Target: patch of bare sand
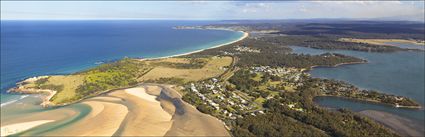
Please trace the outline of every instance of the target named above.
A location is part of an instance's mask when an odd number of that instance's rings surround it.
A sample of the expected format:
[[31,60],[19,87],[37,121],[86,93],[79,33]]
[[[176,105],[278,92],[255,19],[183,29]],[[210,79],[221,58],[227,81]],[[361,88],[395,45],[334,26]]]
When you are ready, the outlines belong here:
[[174,115],[173,119],[174,121],[173,125],[169,131],[167,132],[166,136],[185,136],[189,135],[194,136],[230,136],[230,135],[225,128],[222,122],[221,122],[217,119],[211,116],[202,113],[195,109],[195,108],[188,106],[189,104],[184,103],[183,109],[185,109],[185,113],[181,115]]
[[[85,100],[80,103],[88,105],[92,108],[88,115],[72,124],[43,134],[47,136],[58,136],[62,135],[71,136],[230,136],[222,123],[217,119],[211,116],[202,113],[198,111],[192,106],[180,100],[182,96],[168,86],[162,86],[148,85],[144,86],[111,92],[105,95]],[[37,120],[43,120],[40,118],[50,117],[55,118],[52,120],[71,118],[68,115],[74,115],[79,113],[65,107],[60,109],[56,109],[57,113],[48,113],[53,111],[42,112],[40,116],[34,115],[36,117],[23,117],[22,121],[25,122]],[[59,114],[62,113],[70,113],[64,116],[51,116],[54,114]],[[10,122],[6,124],[16,124]]]
[[0,130],[1,133],[0,136],[7,136],[11,135],[27,130],[38,126],[41,125],[55,121],[53,120],[36,120],[38,121],[34,121],[19,123],[8,125],[2,126]]
[[157,86],[147,85],[145,86],[144,86],[146,90],[146,94],[147,93],[151,95],[159,96],[161,92],[162,88]]
[[109,94],[111,95],[127,99],[126,100],[126,104],[129,108],[130,111],[128,116],[126,118],[125,122],[123,122],[121,130],[119,134],[121,136],[161,136],[165,135],[170,128],[172,124],[172,115],[166,111],[162,109],[160,102],[156,100],[156,96],[151,95],[147,94],[143,87],[137,87],[135,88],[125,89],[124,92],[116,92]]
[[418,123],[408,119],[395,115],[386,112],[371,110],[365,110],[360,112],[362,114],[373,119],[378,122],[392,129],[398,133],[403,136],[416,136],[414,137],[424,136],[425,128],[424,130],[424,125],[422,125]]
[[78,136],[112,136],[119,128],[121,123],[127,115],[128,111],[127,107],[121,104],[110,102],[118,100],[116,98],[108,97],[97,97],[84,101],[81,103],[89,105],[92,109],[88,116],[87,116],[82,119],[71,125],[51,133],[46,134],[49,135],[57,135]]
[[168,97],[172,99],[176,108],[176,112],[173,117],[174,122],[171,128],[167,133],[166,136],[231,136],[225,128],[222,122],[216,118],[206,114],[199,112],[196,108],[185,102],[181,99],[181,95],[176,91],[169,86],[161,86],[166,90],[162,90],[163,94],[167,95]]

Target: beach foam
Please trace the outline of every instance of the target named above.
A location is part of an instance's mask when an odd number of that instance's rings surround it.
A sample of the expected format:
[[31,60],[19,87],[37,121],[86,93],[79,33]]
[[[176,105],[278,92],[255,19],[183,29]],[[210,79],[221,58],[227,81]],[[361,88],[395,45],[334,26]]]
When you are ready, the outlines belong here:
[[0,107],[2,107],[16,102],[25,98],[29,96],[30,95],[23,95],[21,96],[17,99],[5,102],[0,104]]

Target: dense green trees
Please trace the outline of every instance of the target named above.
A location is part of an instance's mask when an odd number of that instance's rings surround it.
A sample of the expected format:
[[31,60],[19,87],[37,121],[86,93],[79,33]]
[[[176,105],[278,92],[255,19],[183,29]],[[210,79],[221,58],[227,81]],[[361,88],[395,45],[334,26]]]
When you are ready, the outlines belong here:
[[137,78],[143,74],[143,69],[145,69],[142,62],[126,58],[122,60],[116,62],[105,64],[99,66],[79,73],[80,74],[85,76],[84,83],[77,88],[77,92],[80,97],[81,98],[85,97],[102,92],[106,90],[112,90],[110,89],[125,87],[137,84]]
[[335,50],[354,50],[358,51],[375,52],[391,52],[404,50],[406,50],[395,46],[371,45],[373,44],[362,43],[346,42],[340,41],[335,38],[331,37],[322,37],[302,36],[282,36],[278,37],[266,37],[261,40],[281,45],[293,45],[306,47],[318,49]]
[[[239,118],[235,123],[235,127],[232,131],[233,135],[238,136],[246,135],[265,136],[339,136],[355,137],[364,136],[374,136],[379,137],[384,136],[388,137],[393,136],[398,136],[397,134],[367,118],[356,114],[348,110],[342,109],[335,111],[330,111],[326,109],[315,106],[312,98],[320,94],[318,89],[314,88],[313,84],[307,84],[302,87],[296,92],[284,92],[280,93],[279,98],[270,99],[264,103],[264,107],[269,111],[265,114],[260,114],[256,116],[247,115],[243,118]],[[297,111],[291,107],[287,106],[290,104],[295,104],[295,107],[304,109],[302,111]]]
[[268,114],[263,114],[255,116],[247,116],[243,118],[237,119],[234,125],[234,129],[232,129],[232,134],[237,137],[242,136],[247,136],[270,137],[324,137],[329,136],[322,131],[306,124],[297,121],[284,115],[277,113],[266,113]]
[[251,79],[252,75],[255,75],[255,73],[253,74],[251,73],[247,70],[242,70],[235,72],[233,76],[229,79],[229,83],[230,82],[236,86],[236,89],[241,90],[251,90],[260,85],[261,83],[261,82]]
[[207,64],[208,60],[209,59],[199,58],[185,58],[189,60],[189,62],[188,63],[184,63],[168,62],[153,62],[153,65],[158,66],[163,66],[175,68],[182,69],[198,69],[203,67]]
[[[290,44],[287,43],[283,44],[277,44],[270,41],[263,40],[259,39],[248,38],[248,39],[232,44],[232,46],[228,46],[212,49],[207,50],[200,53],[196,53],[189,56],[194,57],[199,57],[211,55],[222,55],[225,53],[229,54],[233,54],[239,58],[239,61],[237,61],[237,66],[254,66],[258,65],[269,66],[291,67],[304,68],[308,68],[312,66],[333,66],[342,63],[359,62],[363,62],[364,60],[357,58],[340,54],[335,54],[327,53],[320,55],[307,55],[293,54],[291,53],[292,49],[289,48]],[[248,47],[257,49],[261,51],[260,53],[251,52],[247,52],[241,53],[235,50],[234,47],[239,45],[248,46]],[[298,40],[291,40],[296,42]]]

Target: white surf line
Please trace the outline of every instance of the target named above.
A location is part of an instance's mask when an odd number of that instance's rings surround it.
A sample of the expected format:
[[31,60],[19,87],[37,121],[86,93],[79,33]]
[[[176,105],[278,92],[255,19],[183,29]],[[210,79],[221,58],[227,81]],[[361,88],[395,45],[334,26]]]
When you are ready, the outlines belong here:
[[18,98],[20,99],[16,99],[2,103],[1,102],[0,107],[2,107],[16,102],[25,98],[29,96],[30,95],[23,95]]

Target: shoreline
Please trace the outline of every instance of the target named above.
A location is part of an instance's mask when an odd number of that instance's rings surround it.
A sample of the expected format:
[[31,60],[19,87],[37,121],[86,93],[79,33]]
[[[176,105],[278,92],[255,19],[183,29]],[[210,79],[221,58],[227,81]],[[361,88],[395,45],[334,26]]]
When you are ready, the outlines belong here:
[[[235,32],[239,32],[243,33],[242,37],[240,37],[240,38],[233,41],[228,42],[226,43],[220,44],[210,47],[202,49],[189,52],[185,53],[178,54],[174,55],[159,57],[155,57],[149,58],[139,59],[142,60],[151,60],[162,59],[176,57],[187,55],[189,55],[195,53],[201,52],[209,49],[212,49],[220,47],[227,45],[229,45],[240,41],[248,37],[249,35],[249,33],[242,31],[237,31]],[[232,30],[226,30],[229,31],[234,31]]]
[[[356,102],[360,102],[379,105],[389,106],[394,108],[407,109],[421,110],[424,108],[421,105],[417,106],[408,106],[398,105],[398,106],[393,104],[385,103],[374,100],[366,99],[358,99],[341,96],[331,95],[321,95],[313,97],[313,101],[315,97],[332,97],[344,99]],[[322,106],[319,104],[315,102],[318,106],[327,108],[327,106]]]
[[369,62],[366,60],[364,60],[360,62],[353,62],[339,63],[331,66],[323,65],[316,65],[312,66],[307,69],[303,70],[306,72],[308,72],[314,69],[315,68],[322,68],[320,67],[325,68],[333,68],[345,65],[352,65],[361,64],[365,64]]
[[395,131],[397,133],[402,136],[424,136],[424,131],[425,131],[423,123],[422,124],[416,123],[410,119],[405,118],[386,112],[374,110],[365,110],[358,112],[358,113],[371,119],[379,123],[380,123],[386,127],[391,129]]
[[[55,104],[57,105],[52,104],[50,100],[57,92],[55,91],[46,91],[42,89],[34,91],[26,92],[28,91],[22,91],[18,90],[16,86],[8,90],[8,93],[13,92],[24,94],[29,94],[27,93],[34,94],[40,94],[47,93],[48,95],[42,98],[43,102],[39,105],[41,105],[44,107],[51,106],[49,105],[58,106],[65,106],[71,104],[77,103],[83,100],[84,99],[81,100],[69,103],[61,104]],[[167,56],[139,59],[137,59],[141,61],[148,60],[153,60],[170,58],[177,57],[181,56],[188,55],[204,51],[205,50],[216,48],[232,44],[240,41],[248,37],[249,35],[249,33],[242,31],[237,31],[235,32],[239,32],[243,33],[242,37],[239,38],[235,40],[221,44],[220,44],[210,47],[198,50],[185,53]],[[44,76],[38,76],[25,79],[24,80],[17,83],[18,84],[22,82],[24,82],[28,80],[34,80],[45,77],[48,77],[48,75]],[[226,30],[229,31],[233,31],[235,30]],[[136,59],[138,58],[133,58]]]

